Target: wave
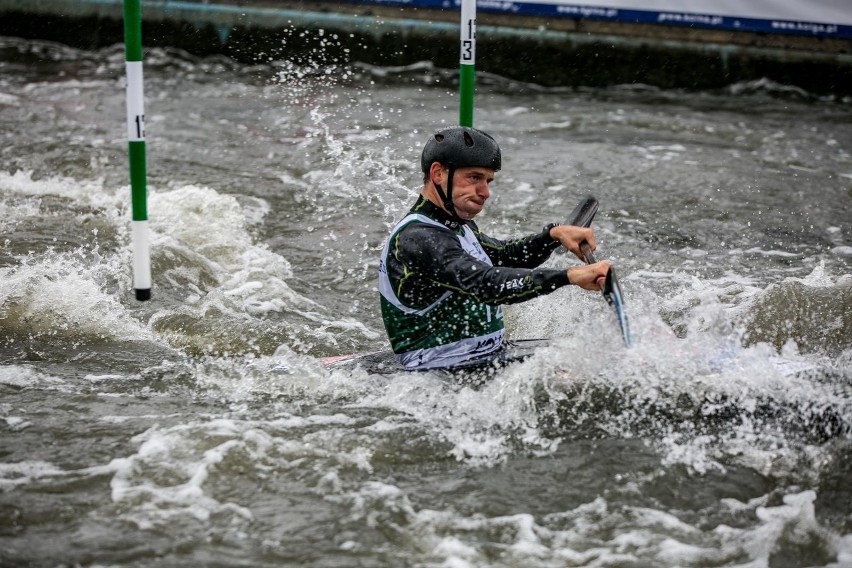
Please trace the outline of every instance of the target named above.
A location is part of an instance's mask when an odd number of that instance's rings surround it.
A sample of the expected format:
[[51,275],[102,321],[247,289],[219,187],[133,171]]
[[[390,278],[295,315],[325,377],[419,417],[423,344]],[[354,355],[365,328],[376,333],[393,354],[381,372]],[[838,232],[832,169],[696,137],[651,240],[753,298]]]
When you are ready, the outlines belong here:
[[[58,177],[35,179],[27,172],[0,175],[0,185],[4,190],[3,206],[10,214],[4,222],[12,238],[6,243],[8,265],[0,269],[4,284],[0,292],[0,324],[10,338],[51,337],[118,341],[155,340],[190,354],[224,354],[273,353],[284,341],[302,350],[338,348],[377,336],[366,326],[336,314],[290,287],[294,274],[287,260],[253,238],[252,229],[267,209],[262,200],[232,197],[204,187],[183,186],[167,191],[151,191],[149,203],[158,213],[151,222],[152,254],[156,301],[144,306],[130,302],[128,211],[119,198],[123,188],[106,188],[101,181],[79,181]],[[44,219],[44,205],[57,196],[65,200],[63,213],[73,223],[90,226],[90,238],[75,239],[70,247],[57,239],[68,239],[67,226],[49,224],[35,235],[27,229],[32,219]],[[55,247],[41,241],[53,230],[57,236]],[[26,207],[17,207],[18,199],[31,199]],[[346,335],[335,332],[347,328]]]
[[764,342],[771,344],[780,350],[789,342],[793,342],[800,350],[836,357],[852,345],[852,277],[847,275],[834,279],[826,275],[822,267],[817,267],[811,275],[805,278],[788,278],[778,283],[770,285],[760,296],[753,301],[743,319],[745,326],[744,343],[748,345]]

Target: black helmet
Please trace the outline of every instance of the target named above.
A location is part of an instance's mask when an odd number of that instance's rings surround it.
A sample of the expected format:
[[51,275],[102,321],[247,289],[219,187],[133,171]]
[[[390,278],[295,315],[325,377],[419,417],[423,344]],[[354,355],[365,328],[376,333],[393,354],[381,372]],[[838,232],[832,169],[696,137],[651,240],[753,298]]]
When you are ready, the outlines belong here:
[[501,167],[501,152],[499,146],[492,136],[480,130],[470,127],[458,126],[439,130],[430,137],[423,150],[421,158],[421,169],[427,174],[433,162],[438,162],[447,167],[453,169],[463,167],[484,167],[499,171]]

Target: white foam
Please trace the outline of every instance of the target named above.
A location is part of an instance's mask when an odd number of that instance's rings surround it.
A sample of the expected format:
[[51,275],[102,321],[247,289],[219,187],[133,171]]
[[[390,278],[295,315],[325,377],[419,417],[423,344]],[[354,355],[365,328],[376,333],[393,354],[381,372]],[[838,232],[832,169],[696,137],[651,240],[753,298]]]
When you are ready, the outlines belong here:
[[11,431],[16,432],[23,430],[32,425],[32,422],[23,417],[13,416],[5,416],[4,419],[7,425]]
[[5,365],[0,367],[0,384],[3,384],[19,388],[62,388],[66,386],[66,382],[62,379],[39,371],[29,366],[19,365]]
[[19,486],[26,485],[42,481],[52,481],[55,477],[63,480],[69,478],[73,479],[99,476],[111,474],[116,470],[110,466],[95,466],[78,469],[65,470],[52,463],[38,460],[21,462],[7,463],[0,463],[0,490],[5,491]]
[[279,428],[304,428],[310,426],[320,425],[327,426],[335,425],[340,426],[351,425],[355,422],[352,418],[343,414],[337,414],[333,415],[312,415],[307,417],[295,416],[289,416],[285,418],[280,418],[270,421],[269,425]]
[[[150,187],[149,196],[152,234],[152,250],[155,257],[169,256],[169,248],[177,250],[219,281],[219,286],[205,295],[199,287],[193,297],[196,310],[200,315],[212,306],[239,314],[244,313],[260,318],[276,312],[295,309],[308,319],[321,319],[327,330],[312,328],[311,332],[333,339],[333,327],[348,327],[350,331],[375,337],[374,332],[357,322],[344,318],[338,322],[329,322],[320,315],[323,307],[292,290],[285,280],[293,276],[286,259],[253,242],[248,227],[266,215],[269,206],[262,200],[221,195],[212,189],[189,185],[162,192]],[[13,270],[6,267],[0,274],[9,284],[0,293],[0,305],[15,305],[13,312],[28,331],[90,335],[121,340],[154,339],[148,329],[130,317],[114,295],[103,291],[101,283],[107,275],[126,281],[125,257],[104,257],[80,260],[90,254],[86,249],[73,253],[45,255]],[[115,192],[105,188],[102,180],[78,180],[56,177],[33,180],[31,172],[19,171],[14,174],[0,173],[0,187],[29,196],[60,195],[82,204],[100,207],[117,228],[119,235],[126,234],[126,219],[115,212],[125,210],[124,195],[120,201]],[[175,267],[174,272],[154,275],[155,281],[173,281],[175,286],[184,287],[191,272],[185,263]],[[16,215],[34,211],[23,207]],[[164,336],[171,343],[177,338]]]
[[53,464],[48,462],[40,461],[25,461],[27,462],[5,463],[0,463],[0,490],[6,491],[21,485],[26,485],[40,478],[59,475],[65,473]]
[[[115,474],[111,481],[112,499],[116,502],[125,503],[129,510],[121,516],[145,530],[170,523],[173,518],[185,516],[200,522],[209,522],[213,514],[229,514],[236,523],[249,522],[253,517],[249,509],[233,502],[221,502],[207,494],[204,488],[213,470],[234,450],[265,451],[241,436],[245,428],[232,420],[218,419],[208,423],[180,425],[164,430],[154,427],[133,439],[141,444],[136,454],[126,458],[115,458],[110,465]],[[211,444],[202,441],[225,438]],[[173,479],[172,485],[158,480]],[[256,441],[258,436],[254,435],[249,439]]]
[[[355,518],[371,519],[371,523],[389,522],[392,514],[404,511],[409,524],[408,534],[421,546],[428,547],[444,566],[478,566],[487,564],[485,549],[500,549],[502,564],[548,566],[559,564],[607,566],[620,563],[674,566],[703,565],[729,565],[731,559],[738,559],[738,566],[768,566],[771,556],[782,546],[798,542],[818,543],[829,557],[837,557],[837,563],[829,566],[842,566],[850,556],[851,535],[839,535],[820,525],[813,513],[814,492],[808,491],[784,495],[784,505],[771,507],[764,506],[770,495],[760,496],[738,507],[744,511],[754,511],[753,521],[737,527],[720,524],[711,530],[683,521],[678,514],[651,508],[608,503],[602,496],[573,509],[538,517],[525,513],[503,516],[463,515],[451,511],[415,510],[397,488],[377,487],[369,483],[347,501]],[[739,512],[737,519],[748,518]]]
[[115,295],[104,290],[106,277],[120,271],[119,258],[93,264],[82,259],[75,253],[50,253],[15,267],[0,268],[0,278],[5,282],[0,292],[0,303],[7,315],[6,327],[28,333],[59,335],[59,336],[108,338],[118,340],[143,340],[153,338],[146,327],[130,316]]
[[[251,327],[253,321],[263,321],[281,314],[294,312],[312,324],[303,326],[301,336],[313,336],[329,345],[335,345],[339,329],[374,339],[377,333],[351,318],[327,315],[323,306],[293,290],[287,282],[293,275],[290,264],[284,257],[255,242],[249,229],[249,222],[235,196],[221,194],[211,188],[189,185],[153,194],[150,208],[158,212],[152,226],[156,232],[153,246],[162,250],[174,250],[176,256],[188,258],[217,279],[213,285],[202,283],[197,275],[187,274],[182,265],[177,265],[160,277],[173,278],[176,286],[186,287],[182,282],[188,278],[197,289],[183,309],[192,319],[203,320],[208,310],[223,311],[236,321],[248,319],[245,326]],[[204,341],[204,337],[180,337],[176,335],[168,340],[179,343]]]
[[800,253],[792,253],[780,250],[765,250],[758,247],[753,247],[742,251],[740,251],[735,249],[731,250],[731,254],[737,254],[741,253],[752,254],[757,254],[769,257],[792,258],[798,258],[802,256]]
[[93,383],[106,382],[125,379],[127,378],[123,375],[113,374],[105,374],[101,375],[87,375],[82,378]]
[[4,201],[0,201],[0,231],[11,233],[16,224],[29,218],[36,217],[41,212],[40,201],[37,197],[29,197],[24,199],[17,199],[11,202]]
[[0,92],[0,105],[15,106],[19,106],[20,97],[11,94],[5,93]]
[[117,187],[113,188],[105,187],[103,179],[85,180],[79,180],[62,176],[48,176],[37,179],[32,178],[33,174],[32,170],[19,170],[12,174],[0,170],[0,186],[3,190],[30,196],[46,196],[51,195],[71,198],[76,202],[103,208],[103,215],[117,217],[119,212],[126,206],[126,187],[121,188]]

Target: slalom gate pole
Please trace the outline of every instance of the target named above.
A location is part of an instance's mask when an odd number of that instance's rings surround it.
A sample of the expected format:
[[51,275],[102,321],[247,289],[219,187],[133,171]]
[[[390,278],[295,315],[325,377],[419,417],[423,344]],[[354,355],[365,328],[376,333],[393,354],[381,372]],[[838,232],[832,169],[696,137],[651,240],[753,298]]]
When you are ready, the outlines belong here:
[[133,269],[133,283],[136,299],[140,301],[150,300],[151,294],[151,278],[150,247],[147,210],[146,167],[142,56],[141,37],[141,15],[140,0],[124,0],[124,30],[126,62],[127,89],[126,93],[128,148],[131,194]]
[[473,127],[473,104],[475,69],[476,31],[476,0],[461,0],[460,60],[459,85],[459,101],[460,105],[459,124],[463,126]]

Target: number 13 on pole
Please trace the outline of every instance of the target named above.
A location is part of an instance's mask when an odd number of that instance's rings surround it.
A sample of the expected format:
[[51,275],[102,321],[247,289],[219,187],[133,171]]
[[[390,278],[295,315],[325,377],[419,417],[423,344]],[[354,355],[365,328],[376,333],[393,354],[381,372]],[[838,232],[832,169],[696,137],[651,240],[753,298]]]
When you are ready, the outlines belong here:
[[459,83],[459,99],[460,106],[459,125],[473,127],[473,102],[475,67],[476,35],[476,0],[461,0],[460,60]]

